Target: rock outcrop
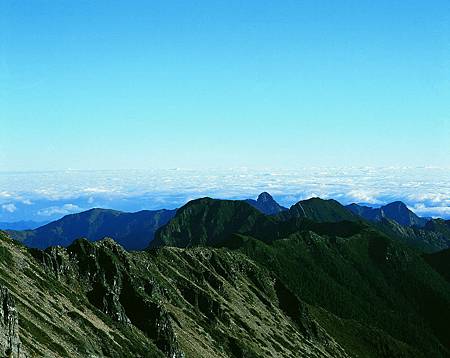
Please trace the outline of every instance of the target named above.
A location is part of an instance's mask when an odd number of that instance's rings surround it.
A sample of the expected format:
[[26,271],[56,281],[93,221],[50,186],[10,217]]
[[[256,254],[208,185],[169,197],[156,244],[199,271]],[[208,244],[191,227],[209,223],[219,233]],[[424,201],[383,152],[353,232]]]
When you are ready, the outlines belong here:
[[0,352],[1,356],[12,357],[24,357],[21,353],[21,342],[19,336],[18,314],[16,308],[14,299],[7,288],[0,284]]

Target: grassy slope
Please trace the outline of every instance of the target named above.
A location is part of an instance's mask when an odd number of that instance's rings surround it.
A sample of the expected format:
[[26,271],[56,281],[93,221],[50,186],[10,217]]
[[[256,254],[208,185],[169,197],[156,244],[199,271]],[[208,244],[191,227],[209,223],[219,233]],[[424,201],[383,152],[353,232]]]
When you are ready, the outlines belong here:
[[[365,356],[412,356],[414,351],[418,356],[444,356],[449,353],[449,347],[450,337],[445,323],[450,319],[450,290],[448,284],[422,259],[418,253],[372,230],[368,230],[347,238],[320,236],[312,232],[295,233],[285,239],[275,241],[270,245],[249,237],[237,236],[227,245],[237,248],[256,261],[269,268],[278,276],[300,297],[310,304],[324,309],[315,311],[320,322],[334,333],[338,342],[351,351],[357,346],[355,353],[363,351]],[[353,335],[357,330],[361,330],[363,334]],[[347,329],[341,330],[336,328],[343,325]]]
[[163,357],[151,341],[137,329],[116,324],[106,315],[89,303],[85,296],[71,286],[64,284],[51,275],[32,257],[27,249],[8,238],[0,231],[0,282],[9,289],[15,300],[17,310],[19,314],[19,332],[24,350],[32,357],[85,357],[91,354],[99,356],[120,357],[126,356],[130,351],[145,357]]

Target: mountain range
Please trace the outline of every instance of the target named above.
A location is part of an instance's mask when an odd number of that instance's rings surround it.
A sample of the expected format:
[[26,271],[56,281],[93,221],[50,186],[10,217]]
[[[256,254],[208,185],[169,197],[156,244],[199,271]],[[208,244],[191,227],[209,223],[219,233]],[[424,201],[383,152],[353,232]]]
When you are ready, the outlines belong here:
[[154,211],[146,210],[133,213],[129,213],[107,209],[94,208],[80,213],[67,215],[60,219],[33,230],[15,231],[8,230],[8,233],[14,238],[29,247],[38,248],[46,248],[50,246],[68,246],[75,240],[79,238],[88,238],[92,241],[96,241],[108,237],[112,237],[120,244],[130,250],[137,250],[146,248],[153,239],[155,231],[174,217],[176,211],[163,209]]
[[[260,194],[256,200],[248,199],[244,201],[261,213],[272,216],[276,220],[285,221],[292,217],[308,219],[315,222],[338,222],[343,220],[352,221],[366,220],[373,223],[382,231],[424,251],[429,252],[437,251],[450,247],[450,235],[447,221],[440,219],[429,220],[418,217],[401,202],[395,202],[379,208],[373,208],[352,204],[345,207],[336,201],[313,198],[300,201],[289,209],[280,206],[267,192]],[[170,210],[142,211],[134,213],[126,213],[113,210],[97,208],[76,214],[68,215],[61,219],[33,230],[25,230],[21,231],[7,230],[12,237],[30,247],[41,248],[58,245],[67,246],[75,240],[84,237],[92,241],[96,241],[106,237],[112,237],[128,250],[141,250],[146,248],[153,240],[156,231],[167,223],[174,217],[176,210]],[[412,223],[422,223],[420,227]]]
[[[426,254],[404,239],[385,230],[383,221],[394,223],[392,218],[374,222],[357,215],[334,200],[311,199],[299,202],[289,209],[266,215],[246,201],[203,198],[191,201],[171,214],[172,218],[154,231],[154,239],[146,250],[126,251],[115,239],[77,239],[64,247],[54,246],[44,249],[28,248],[0,231],[0,353],[11,356],[80,357],[299,357],[450,357],[450,284],[449,249]],[[423,228],[395,225],[412,230],[437,230],[443,235],[448,228],[448,221],[438,220]],[[99,222],[101,216],[117,218],[124,214],[94,212],[89,214],[93,222]],[[119,231],[119,223],[114,232],[130,232],[130,220],[122,219],[127,228]],[[96,233],[102,232],[102,225],[97,225]]]
[[[355,204],[344,206],[332,199],[326,200],[315,198],[300,201],[288,209],[278,204],[268,192],[262,192],[256,200],[248,199],[244,201],[261,213],[270,216],[275,220],[287,221],[291,218],[306,219],[316,222],[358,221],[363,220],[372,223],[380,230],[426,252],[434,252],[450,247],[450,231],[448,221],[440,219],[426,219],[418,216],[400,202],[396,202],[377,208],[372,208]],[[10,236],[29,247],[40,248],[44,249],[50,246],[68,246],[75,240],[79,238],[86,238],[91,241],[96,241],[106,237],[112,237],[127,250],[143,250],[153,241],[156,231],[167,223],[175,216],[176,210],[157,210],[153,211],[145,210],[133,213],[128,213],[107,209],[96,208],[81,213],[68,215],[60,219],[32,230],[7,230]],[[207,220],[212,220],[210,224],[214,226],[214,212]]]
[[423,218],[418,216],[413,212],[401,201],[396,201],[377,208],[360,205],[354,203],[346,206],[349,209],[354,213],[370,221],[379,222],[385,219],[393,220],[402,226],[415,227],[424,227],[429,220],[428,218]]
[[49,222],[39,222],[28,220],[22,220],[24,221],[8,222],[0,222],[0,230],[31,230],[47,224]]

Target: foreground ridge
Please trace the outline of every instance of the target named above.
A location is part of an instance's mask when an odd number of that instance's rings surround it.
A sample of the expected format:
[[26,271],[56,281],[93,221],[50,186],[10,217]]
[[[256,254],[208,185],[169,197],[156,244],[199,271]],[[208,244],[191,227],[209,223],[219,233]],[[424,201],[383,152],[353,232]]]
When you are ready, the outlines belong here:
[[[9,274],[2,265],[3,274],[18,300],[19,327],[24,353],[51,356],[110,356],[119,357],[128,354],[152,357],[232,357],[236,356],[295,357],[299,354],[312,357],[348,357],[344,351],[311,316],[308,306],[295,297],[283,283],[242,254],[225,249],[197,248],[188,249],[164,248],[147,252],[128,253],[110,238],[94,243],[80,239],[66,249],[57,246],[44,251],[36,250],[28,251],[2,235],[1,242],[3,251],[9,257],[11,269]],[[18,262],[26,263],[28,268],[22,272]],[[20,278],[20,286],[12,278],[12,274]],[[38,301],[32,300],[34,296],[42,298]]]
[[433,228],[405,227],[391,221],[372,222],[358,216],[335,201],[316,198],[301,202],[275,215],[266,215],[246,201],[203,198],[190,202],[176,211],[174,218],[157,230],[155,239],[146,251],[128,251],[110,237],[95,241],[80,238],[67,247],[55,246],[45,250],[29,249],[0,232],[0,291],[3,302],[4,325],[0,327],[0,342],[5,353],[21,356],[84,357],[234,357],[446,357],[450,354],[450,334],[446,326],[450,318],[450,288],[446,251],[426,254],[411,246],[391,228],[416,231],[437,230],[444,236],[448,227],[446,221],[432,221]]

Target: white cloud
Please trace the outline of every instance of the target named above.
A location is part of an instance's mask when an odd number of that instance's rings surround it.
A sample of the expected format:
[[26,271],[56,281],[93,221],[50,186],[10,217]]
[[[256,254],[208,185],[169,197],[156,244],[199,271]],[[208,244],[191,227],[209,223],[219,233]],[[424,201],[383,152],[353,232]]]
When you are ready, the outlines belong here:
[[11,197],[11,194],[6,191],[0,191],[0,198],[7,198]]
[[420,203],[415,205],[412,209],[415,213],[421,216],[443,217],[450,217],[450,206],[440,206],[428,207],[423,204]]
[[[269,191],[283,206],[289,206],[300,200],[315,196],[338,199],[341,203],[362,202],[374,205],[380,205],[396,200],[401,200],[420,213],[450,217],[450,170],[446,168],[404,168],[400,167],[384,168],[336,168],[304,168],[293,170],[252,170],[247,168],[191,170],[182,169],[174,170],[148,170],[72,171],[29,173],[22,175],[14,173],[3,173],[0,177],[0,205],[14,203],[20,208],[28,200],[34,204],[34,213],[43,216],[62,215],[81,210],[77,205],[96,204],[126,210],[139,209],[143,207],[154,209],[164,207],[172,208],[184,204],[188,199],[206,196],[237,199],[253,198],[263,191]],[[75,207],[65,207],[64,203],[72,203]],[[22,214],[24,210],[18,210],[17,215]]]
[[12,213],[16,211],[17,209],[17,207],[12,203],[8,203],[10,204],[4,204],[2,205],[2,209],[7,212]]
[[376,191],[372,191],[369,189],[359,189],[357,190],[351,190],[347,193],[343,193],[342,196],[348,200],[349,199],[357,203],[379,204],[381,203],[377,197],[380,194]]
[[42,209],[37,212],[37,215],[44,216],[48,217],[56,215],[65,215],[82,211],[83,209],[76,205],[72,204],[68,203],[70,204],[65,204],[62,206],[53,206]]
[[88,193],[106,193],[110,192],[110,190],[103,188],[90,187],[82,190],[83,192]]

